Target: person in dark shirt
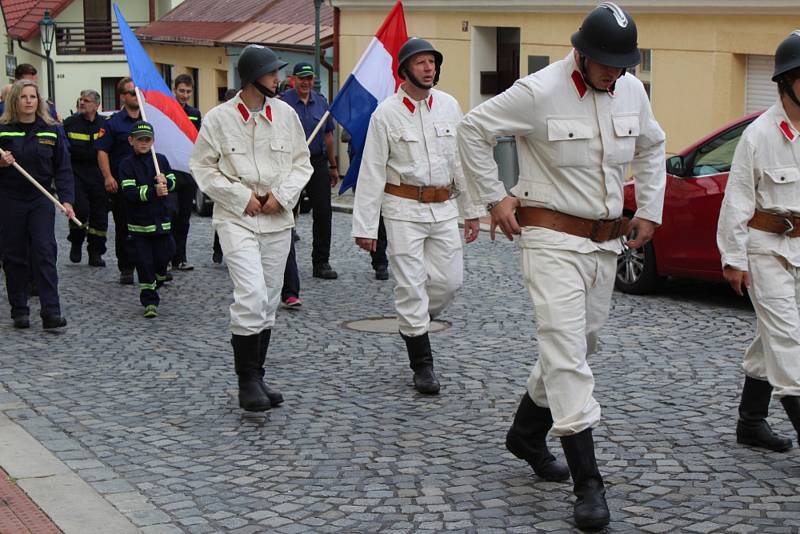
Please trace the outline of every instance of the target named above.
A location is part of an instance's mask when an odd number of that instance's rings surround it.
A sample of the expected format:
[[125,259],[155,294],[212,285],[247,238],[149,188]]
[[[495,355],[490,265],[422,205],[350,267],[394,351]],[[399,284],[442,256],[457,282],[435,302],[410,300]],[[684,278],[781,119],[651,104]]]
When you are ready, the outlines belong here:
[[[187,261],[186,245],[190,224],[193,203],[197,188],[195,181],[190,173],[174,171],[177,181],[177,210],[173,225],[173,235],[176,245],[175,255],[172,259],[172,268],[183,271],[193,270],[193,266]],[[201,112],[188,104],[193,94],[194,82],[191,76],[187,74],[181,74],[174,79],[174,95],[195,128],[199,131],[201,126]]]
[[0,254],[3,258],[7,292],[14,328],[29,328],[28,285],[29,273],[32,269],[38,287],[43,328],[47,329],[63,327],[67,323],[61,312],[56,264],[57,248],[54,229],[55,211],[54,204],[32,184],[13,166],[15,162],[33,176],[41,186],[52,192],[53,184],[69,218],[74,217],[74,185],[67,142],[60,128],[51,116],[35,82],[28,80],[16,81],[9,93],[4,111],[0,119],[0,147],[5,151],[0,159],[0,234],[2,238]]
[[126,204],[127,228],[135,253],[135,263],[140,289],[140,301],[144,308],[144,317],[151,318],[158,316],[159,296],[157,290],[166,280],[167,265],[175,252],[175,245],[172,232],[168,194],[176,188],[176,179],[165,156],[156,153],[157,169],[151,151],[154,141],[154,131],[151,123],[140,121],[132,126],[128,140],[135,153],[122,160],[119,167],[120,188]]
[[97,155],[94,143],[107,120],[104,116],[97,113],[100,102],[100,94],[94,90],[89,89],[81,91],[78,106],[78,112],[66,119],[63,125],[69,143],[73,173],[75,178],[75,210],[78,218],[85,224],[80,228],[70,220],[70,230],[68,238],[71,243],[70,260],[74,263],[79,263],[82,258],[82,245],[86,238],[89,257],[89,265],[99,267],[106,266],[102,256],[106,251],[106,239],[108,223],[108,199],[105,189],[103,177],[99,169]]
[[104,179],[105,188],[111,199],[111,207],[115,225],[115,251],[120,272],[120,284],[133,285],[133,251],[128,241],[127,222],[124,203],[119,192],[119,177],[118,173],[120,162],[128,156],[133,154],[133,150],[128,140],[130,130],[135,123],[140,120],[140,109],[132,78],[122,78],[116,86],[122,103],[122,109],[112,115],[99,131],[95,145],[99,167]]
[[[331,189],[338,181],[339,177],[333,142],[334,122],[329,116],[323,126],[309,145],[311,160],[314,172],[306,188],[311,199],[313,223],[312,261],[314,277],[326,279],[336,279],[338,275],[329,265],[332,214],[331,203]],[[326,98],[312,89],[315,74],[312,66],[307,63],[297,63],[293,69],[294,87],[283,94],[282,99],[294,109],[298,115],[307,138],[312,133],[328,109]]]

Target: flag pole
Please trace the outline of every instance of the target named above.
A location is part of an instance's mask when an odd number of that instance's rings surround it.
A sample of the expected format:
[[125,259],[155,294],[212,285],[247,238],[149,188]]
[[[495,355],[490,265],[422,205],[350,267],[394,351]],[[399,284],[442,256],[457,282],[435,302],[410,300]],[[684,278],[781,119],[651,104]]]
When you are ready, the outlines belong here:
[[[57,207],[64,213],[66,213],[66,208],[48,191],[34,178],[15,161],[12,165],[21,174],[45,195]],[[82,228],[83,224],[74,216],[69,219]],[[0,156],[5,156],[8,152],[0,148]]]
[[307,144],[310,145],[318,133],[329,116],[331,111],[327,110],[324,114],[315,128],[309,136],[307,140]]
[[[137,99],[139,103],[139,107],[142,119],[146,122],[148,122],[146,116],[144,106],[144,100],[140,90],[138,87],[134,87],[137,95]],[[162,173],[158,163],[155,149],[153,144],[150,150],[153,160],[157,175]]]

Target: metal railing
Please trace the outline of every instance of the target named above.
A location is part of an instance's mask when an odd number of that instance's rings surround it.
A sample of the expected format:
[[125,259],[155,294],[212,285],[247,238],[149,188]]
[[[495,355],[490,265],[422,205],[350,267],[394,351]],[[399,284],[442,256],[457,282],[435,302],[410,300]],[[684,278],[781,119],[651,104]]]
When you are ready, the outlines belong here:
[[[56,50],[59,55],[116,54],[120,54],[124,52],[118,24],[114,22],[101,22],[86,21],[75,23],[58,23],[56,27]],[[134,30],[147,24],[147,22],[129,22],[130,27]]]

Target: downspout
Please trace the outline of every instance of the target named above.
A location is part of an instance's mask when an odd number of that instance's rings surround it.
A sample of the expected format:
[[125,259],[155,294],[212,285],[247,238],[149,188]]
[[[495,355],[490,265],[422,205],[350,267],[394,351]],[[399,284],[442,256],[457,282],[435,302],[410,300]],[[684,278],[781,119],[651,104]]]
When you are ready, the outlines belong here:
[[156,9],[155,0],[149,0],[149,22],[153,23],[156,19]]

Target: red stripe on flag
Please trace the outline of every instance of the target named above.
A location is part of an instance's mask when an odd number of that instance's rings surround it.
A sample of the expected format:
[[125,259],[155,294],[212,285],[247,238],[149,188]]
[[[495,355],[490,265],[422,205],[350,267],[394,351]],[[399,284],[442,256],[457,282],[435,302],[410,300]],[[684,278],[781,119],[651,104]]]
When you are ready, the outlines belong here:
[[198,133],[196,128],[190,120],[180,105],[174,97],[165,95],[159,91],[152,90],[150,91],[144,91],[143,95],[147,103],[157,108],[163,113],[194,143]]
[[374,36],[383,44],[384,48],[392,57],[392,73],[395,79],[395,91],[403,81],[397,74],[398,68],[398,52],[408,39],[408,37],[402,2],[398,0],[395,5]]

